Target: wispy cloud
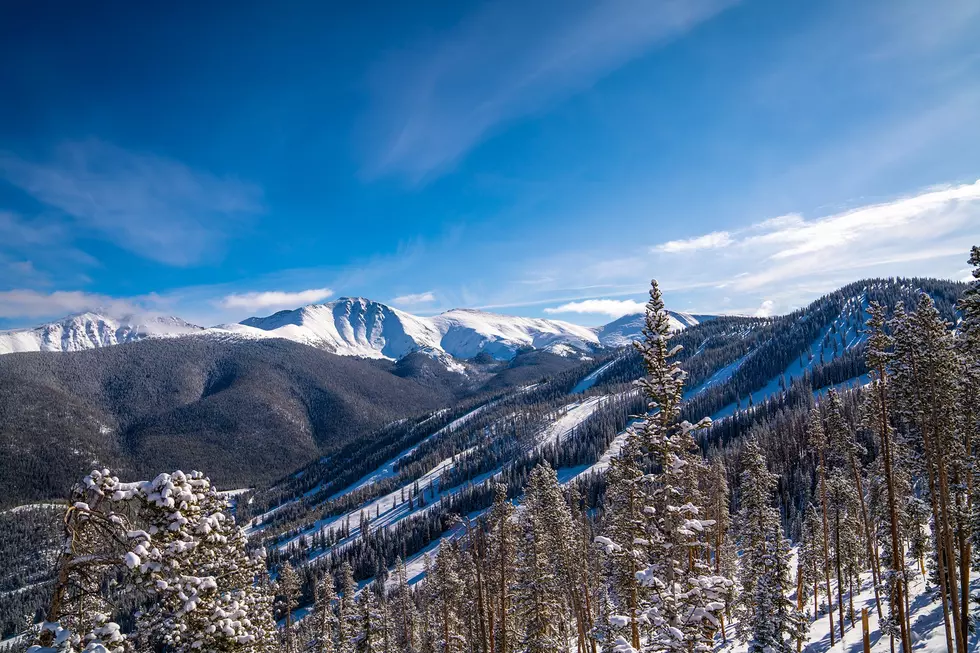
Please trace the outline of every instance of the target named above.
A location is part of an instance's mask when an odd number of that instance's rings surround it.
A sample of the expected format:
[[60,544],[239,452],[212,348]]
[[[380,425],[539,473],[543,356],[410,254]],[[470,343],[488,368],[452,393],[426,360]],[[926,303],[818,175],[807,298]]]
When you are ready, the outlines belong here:
[[27,289],[18,289],[0,292],[0,318],[44,318],[59,317],[69,314],[87,311],[101,310],[111,315],[120,315],[144,312],[146,307],[136,300],[116,298],[104,295],[77,291],[60,291],[45,293]]
[[[793,214],[763,221],[730,232],[727,244],[708,260],[695,248],[677,251],[654,246],[653,251],[671,265],[665,274],[695,282],[701,281],[714,282],[720,290],[745,294],[767,293],[763,312],[787,310],[786,301],[798,303],[819,289],[830,291],[834,284],[872,275],[901,275],[954,276],[968,254],[970,245],[980,240],[980,181],[970,183],[930,188],[912,195],[815,218]],[[656,270],[660,267],[656,254],[647,269]],[[707,234],[683,242],[693,242],[713,235]]]
[[682,34],[721,11],[735,0],[609,0],[597,3],[584,0],[563,0],[529,4],[512,0],[489,3],[432,43],[409,51],[393,52],[378,68],[375,77],[377,109],[369,128],[377,137],[369,165],[372,173],[398,172],[417,182],[448,167],[503,123],[526,116],[585,89],[625,63]]
[[323,301],[333,295],[333,290],[326,288],[319,288],[293,292],[281,291],[267,291],[230,294],[222,298],[219,303],[225,309],[242,309],[252,311],[289,308],[293,308],[312,303]]
[[214,252],[226,238],[230,229],[244,218],[262,211],[261,191],[257,186],[229,177],[222,177],[188,167],[180,162],[151,154],[132,152],[98,140],[62,144],[51,160],[42,162],[29,161],[10,153],[0,153],[0,176],[31,195],[40,202],[71,216],[77,226],[141,256],[167,264],[182,266],[198,263]]
[[555,307],[545,308],[544,312],[550,314],[572,313],[605,315],[616,318],[631,314],[639,313],[645,311],[645,305],[641,302],[628,299],[624,300],[604,299],[589,299],[581,301],[571,302]]
[[684,240],[674,240],[663,243],[654,247],[654,251],[670,253],[686,252],[710,249],[715,249],[727,246],[733,242],[730,234],[726,231],[716,231],[700,236]]
[[430,291],[419,293],[402,295],[392,299],[392,303],[398,305],[410,306],[435,302],[436,298],[434,292]]

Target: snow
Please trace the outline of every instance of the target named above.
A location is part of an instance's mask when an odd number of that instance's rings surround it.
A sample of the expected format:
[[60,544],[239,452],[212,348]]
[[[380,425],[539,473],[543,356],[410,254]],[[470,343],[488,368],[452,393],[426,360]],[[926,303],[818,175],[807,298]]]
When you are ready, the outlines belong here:
[[[645,320],[645,313],[637,313],[624,316],[610,323],[594,329],[602,346],[614,348],[624,347],[641,338]],[[709,316],[697,316],[686,313],[667,311],[671,331],[679,331],[711,318]]]
[[[853,626],[845,619],[846,628],[843,641],[839,639],[839,619],[836,609],[836,582],[832,581],[832,592],[835,598],[835,644],[831,649],[829,639],[829,620],[825,610],[825,596],[821,592],[821,609],[824,610],[816,621],[811,623],[809,636],[803,647],[803,653],[822,653],[832,651],[836,653],[861,653],[863,649],[861,619],[861,608],[867,608],[872,653],[891,653],[889,637],[883,637],[878,628],[879,621],[875,605],[870,571],[862,576],[861,590],[854,595],[855,622]],[[915,578],[910,584],[910,617],[914,652],[935,653],[946,650],[946,645],[941,603],[930,595],[937,589],[929,586],[920,574],[917,562],[909,560],[909,570],[915,574]],[[720,653],[742,653],[748,649],[744,642],[730,641],[724,645],[719,642],[714,651]],[[974,634],[969,640],[968,651],[980,651],[980,636]],[[812,619],[813,601],[812,594],[804,605]],[[980,580],[975,579],[971,584],[971,591],[980,590]],[[796,548],[793,549],[792,569],[796,569]],[[734,632],[734,623],[725,625],[729,634]],[[848,598],[845,590],[845,614],[848,614]],[[900,642],[896,640],[896,651],[900,649]],[[795,590],[790,596],[795,601]]]
[[[474,417],[496,404],[499,400],[481,405],[457,418],[445,426],[435,431],[412,446],[404,450],[375,469],[369,472],[349,486],[340,489],[328,497],[323,501],[332,500],[386,479],[395,476],[398,464],[413,453],[426,442],[456,430]],[[302,499],[314,495],[324,488],[322,482],[304,493],[302,497],[285,502],[254,518],[245,531],[249,534],[262,530],[265,522],[278,511],[287,506],[296,503]]]
[[[449,497],[472,485],[476,485],[499,475],[503,468],[498,467],[455,487],[440,487],[440,477],[455,466],[461,459],[479,452],[478,447],[471,447],[440,461],[416,480],[406,483],[388,494],[365,503],[343,515],[328,517],[315,522],[293,537],[277,546],[284,551],[304,536],[309,537],[316,533],[339,529],[350,521],[350,537],[339,543],[335,548],[342,547],[359,537],[361,525],[360,518],[363,513],[370,519],[371,530],[393,526],[407,517],[420,514],[444,497]],[[537,435],[530,446],[531,450],[539,450],[550,443],[561,442],[575,428],[591,416],[609,396],[595,396],[581,402],[574,402],[559,409]],[[411,506],[408,500],[401,502],[402,490],[407,498],[416,483],[425,499],[425,505],[420,507],[417,496]],[[329,554],[330,549],[319,553],[310,560]],[[471,412],[466,417],[473,417]]]
[[[856,312],[859,316],[858,323],[862,325],[866,318],[865,312],[868,304],[865,294],[849,299],[838,317],[821,331],[808,348],[812,355],[812,359],[804,355],[802,365],[799,358],[794,359],[782,373],[773,377],[761,388],[751,393],[753,403],[757,404],[782,391],[779,380],[784,379],[787,388],[792,379],[799,379],[808,371],[819,365],[822,356],[825,362],[833,360],[835,356],[832,340],[843,340],[843,346],[838,346],[837,357],[857,346],[866,339],[866,334],[854,328],[854,316]],[[734,369],[729,366],[720,370],[707,382],[686,397],[692,396],[712,384],[721,383],[732,375],[747,357],[755,352],[750,352],[747,356],[733,363]],[[714,421],[734,414],[738,407],[737,403],[732,403],[710,416]],[[831,339],[827,347],[823,347],[823,340],[829,335]],[[747,408],[748,396],[742,399],[742,409]],[[727,378],[715,380],[715,376],[727,373]],[[850,380],[841,385],[852,384],[858,380]],[[832,329],[837,329],[837,334],[831,334]]]
[[[251,317],[238,324],[223,324],[207,328],[189,323],[177,317],[153,315],[111,315],[106,311],[83,313],[35,328],[0,332],[0,354],[29,351],[75,351],[114,345],[146,338],[200,336],[224,340],[282,338],[323,349],[339,355],[397,360],[414,351],[438,352],[448,356],[439,358],[450,371],[464,373],[464,368],[451,358],[468,359],[485,352],[500,360],[510,360],[523,348],[545,350],[563,356],[582,355],[596,348],[624,346],[639,336],[643,320],[642,314],[627,316],[605,326],[594,329],[558,320],[503,315],[470,309],[455,309],[430,317],[417,316],[369,299],[354,297],[282,311],[266,317]],[[706,317],[670,311],[671,328],[679,330],[698,323]]]
[[145,314],[110,315],[106,312],[86,312],[69,316],[60,321],[28,329],[0,331],[0,354],[39,351],[70,352],[102,347],[154,337],[170,337],[201,334],[205,329],[176,317]]
[[604,364],[580,380],[569,394],[580,394],[591,388],[601,377],[608,370],[616,363],[623,359],[617,357]]
[[[484,351],[498,359],[509,360],[522,348],[548,349],[561,355],[569,355],[575,350],[589,351],[600,343],[591,329],[561,321],[501,315],[468,309],[456,309],[431,317],[421,317],[363,298],[341,298],[333,302],[280,312],[265,318],[250,318],[237,325],[222,325],[221,329],[248,337],[272,337],[285,338],[344,355],[397,359],[415,351],[440,352],[456,358],[469,359]],[[463,372],[462,367],[448,362],[450,358],[443,361],[451,371]]]

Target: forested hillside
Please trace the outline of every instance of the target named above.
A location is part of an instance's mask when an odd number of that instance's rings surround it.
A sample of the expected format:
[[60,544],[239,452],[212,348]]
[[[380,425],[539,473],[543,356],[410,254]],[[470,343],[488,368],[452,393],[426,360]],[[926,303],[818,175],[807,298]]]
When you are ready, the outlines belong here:
[[[689,650],[728,640],[778,651],[796,650],[814,616],[835,619],[834,636],[856,626],[844,617],[853,598],[874,587],[882,637],[909,642],[907,566],[932,558],[931,575],[948,606],[951,643],[966,646],[973,604],[969,594],[974,532],[972,452],[977,434],[978,286],[928,280],[870,280],[848,286],[789,316],[772,318],[719,317],[676,332],[654,286],[642,342],[581,361],[531,350],[506,363],[470,360],[470,371],[488,365],[478,382],[455,388],[426,359],[363,364],[325,354],[318,370],[271,340],[251,344],[269,349],[230,360],[203,349],[194,353],[198,369],[185,362],[168,367],[169,392],[187,398],[190,408],[171,408],[164,394],[148,403],[161,412],[138,417],[117,409],[131,427],[116,445],[129,456],[153,423],[179,425],[182,415],[203,415],[222,425],[254,394],[283,383],[304,407],[335,381],[324,374],[356,374],[342,382],[343,397],[369,391],[370,409],[352,399],[349,410],[378,415],[372,427],[345,414],[289,420],[270,408],[278,439],[310,440],[310,462],[230,500],[249,547],[259,547],[273,580],[234,586],[254,606],[275,606],[280,628],[242,625],[256,643],[240,650],[435,651],[481,652]],[[58,530],[35,510],[3,544],[12,578],[34,583],[24,592],[1,594],[5,634],[13,633],[58,585],[49,571],[31,570],[23,540]],[[161,382],[147,367],[155,353],[146,349],[128,369],[99,372],[79,395],[100,408]],[[161,637],[156,625],[127,617],[134,604],[107,592],[105,605],[134,643]],[[34,365],[21,379],[77,379],[74,364],[46,369],[31,358],[4,357]],[[137,533],[159,482],[138,485],[136,512],[126,518]],[[147,376],[124,392],[111,382],[138,370]],[[199,504],[221,512],[208,493],[187,489]],[[116,498],[84,509],[122,514]],[[99,630],[83,619],[70,625],[99,641]],[[146,342],[93,352],[92,356],[166,343]],[[179,442],[195,443],[192,432],[170,427]],[[229,392],[220,412],[208,400]],[[395,420],[392,413],[407,404],[416,409]],[[201,389],[189,383],[209,369]]]

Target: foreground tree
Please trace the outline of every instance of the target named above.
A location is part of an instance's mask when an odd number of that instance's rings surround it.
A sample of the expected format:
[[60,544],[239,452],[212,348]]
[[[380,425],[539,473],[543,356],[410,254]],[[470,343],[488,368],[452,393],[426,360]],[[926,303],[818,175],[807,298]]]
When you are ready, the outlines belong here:
[[[635,429],[635,442],[628,441],[623,453],[632,457],[630,447],[635,446],[644,463],[653,472],[636,478],[632,469],[615,481],[623,485],[619,491],[627,500],[630,511],[625,523],[611,530],[601,542],[607,550],[618,553],[617,563],[641,567],[634,575],[640,587],[626,588],[637,595],[630,607],[639,611],[645,637],[639,637],[640,624],[633,615],[625,616],[632,630],[632,641],[624,643],[639,651],[696,650],[711,646],[714,634],[720,627],[726,597],[733,583],[730,579],[711,573],[705,561],[706,533],[712,522],[704,518],[698,481],[706,468],[693,434],[696,428],[708,426],[711,420],[704,420],[697,427],[679,420],[684,374],[677,363],[669,361],[680,349],[669,349],[670,325],[658,285],[655,280],[651,287],[642,341],[634,343],[643,359],[647,374],[636,383],[648,399],[648,413]],[[610,619],[617,624],[623,621],[614,614]],[[623,578],[630,569],[623,569],[617,574]],[[639,537],[629,538],[629,531],[637,532]]]
[[[61,651],[101,650],[122,651],[125,639],[116,625],[107,620],[121,597],[146,596],[148,608],[138,614],[132,634],[127,637],[138,647],[174,651],[275,651],[276,630],[272,615],[272,596],[256,580],[264,571],[264,560],[248,551],[244,533],[227,513],[228,504],[201,473],[162,474],[151,481],[123,483],[106,470],[94,470],[75,487],[65,521],[65,547],[59,559],[57,576],[46,624],[33,651],[55,648]],[[101,590],[110,576],[123,579],[112,595]]]

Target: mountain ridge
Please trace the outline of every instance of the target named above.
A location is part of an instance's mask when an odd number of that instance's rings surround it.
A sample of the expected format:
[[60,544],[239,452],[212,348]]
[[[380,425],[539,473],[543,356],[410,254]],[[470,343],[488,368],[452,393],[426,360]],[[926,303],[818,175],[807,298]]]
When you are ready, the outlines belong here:
[[[177,316],[127,313],[114,315],[108,310],[90,311],[74,314],[53,322],[29,328],[0,331],[0,354],[31,352],[74,352],[134,342],[142,339],[191,336],[242,339],[282,338],[340,355],[398,360],[416,351],[440,352],[455,358],[470,359],[485,353],[498,360],[511,360],[521,349],[539,349],[565,356],[589,355],[602,348],[623,346],[639,335],[639,328],[626,318],[642,319],[642,313],[622,318],[600,327],[585,327],[561,320],[506,315],[473,309],[451,309],[437,315],[423,317],[362,297],[341,297],[334,301],[278,311],[270,315],[249,317],[240,322],[206,327],[193,324]],[[698,317],[683,313],[671,313],[673,322],[678,330],[698,323]]]

